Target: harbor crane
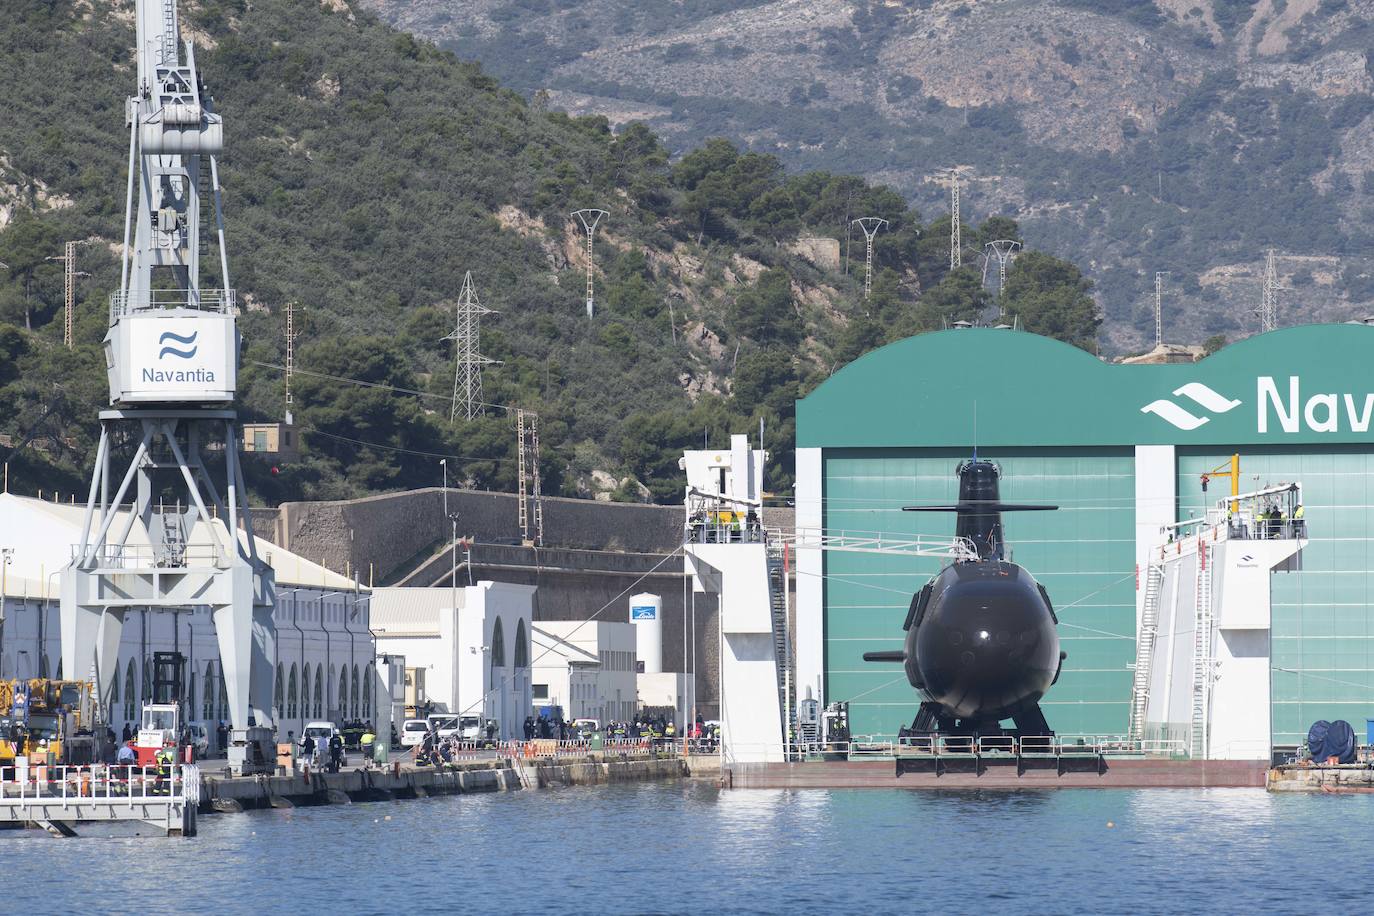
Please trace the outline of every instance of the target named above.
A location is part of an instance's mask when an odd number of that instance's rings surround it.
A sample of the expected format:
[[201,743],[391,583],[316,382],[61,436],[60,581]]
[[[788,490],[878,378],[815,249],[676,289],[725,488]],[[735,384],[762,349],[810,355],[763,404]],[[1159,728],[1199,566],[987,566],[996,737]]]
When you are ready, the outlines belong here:
[[[231,723],[229,766],[234,774],[271,771],[275,584],[271,568],[258,553],[247,514],[247,493],[239,458],[241,432],[233,406],[241,344],[225,246],[217,156],[224,148],[223,121],[196,70],[193,44],[181,44],[176,0],[136,0],[137,84],[124,109],[130,137],[121,286],[110,298],[110,326],[104,341],[110,394],[109,409],[99,412],[101,431],[79,543],[62,575],[61,620],[63,669],[71,676],[93,675],[102,707],[110,706],[125,615],[132,606],[174,613],[208,606],[215,626]],[[217,277],[207,283],[201,269],[202,239],[217,241]],[[132,455],[117,467],[121,442],[133,445]]]

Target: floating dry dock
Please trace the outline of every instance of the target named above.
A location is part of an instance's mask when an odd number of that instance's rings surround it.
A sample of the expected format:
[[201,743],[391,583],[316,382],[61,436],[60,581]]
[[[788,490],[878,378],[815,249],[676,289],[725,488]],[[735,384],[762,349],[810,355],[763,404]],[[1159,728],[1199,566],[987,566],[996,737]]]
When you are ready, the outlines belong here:
[[1196,760],[1160,755],[1135,754],[1102,747],[1065,745],[1031,750],[1015,744],[1007,748],[969,747],[950,750],[937,744],[928,748],[890,746],[881,752],[822,753],[792,762],[722,762],[721,785],[730,788],[897,788],[922,789],[1133,788],[1202,788],[1265,787],[1268,762],[1259,760]]

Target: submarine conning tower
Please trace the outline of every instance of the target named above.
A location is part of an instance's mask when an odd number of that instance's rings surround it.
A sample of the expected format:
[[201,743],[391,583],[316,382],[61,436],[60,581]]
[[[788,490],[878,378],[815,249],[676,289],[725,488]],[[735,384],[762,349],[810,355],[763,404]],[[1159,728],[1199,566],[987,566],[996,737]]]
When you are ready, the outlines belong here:
[[959,480],[959,494],[957,510],[956,536],[970,540],[975,546],[980,560],[1004,559],[1004,542],[1000,510],[1000,469],[994,462],[974,458],[962,462],[957,469]]

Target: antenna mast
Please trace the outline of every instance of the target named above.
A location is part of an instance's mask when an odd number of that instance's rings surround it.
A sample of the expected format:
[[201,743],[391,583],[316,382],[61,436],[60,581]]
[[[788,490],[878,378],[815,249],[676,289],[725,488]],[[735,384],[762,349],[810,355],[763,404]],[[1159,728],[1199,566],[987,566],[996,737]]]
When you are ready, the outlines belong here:
[[593,250],[593,238],[596,227],[601,219],[609,215],[607,210],[593,208],[586,208],[575,211],[572,215],[577,216],[585,230],[586,236],[586,307],[588,318],[594,317],[594,296],[593,279],[594,273]]
[[962,266],[961,198],[960,183],[964,166],[958,166],[945,170],[941,174],[941,180],[949,185],[951,194],[950,212],[951,216],[950,257],[950,271],[955,270]]
[[521,535],[524,546],[542,546],[543,530],[542,499],[539,469],[539,445],[537,427],[538,415],[532,411],[516,408],[516,419],[518,438],[518,506]]

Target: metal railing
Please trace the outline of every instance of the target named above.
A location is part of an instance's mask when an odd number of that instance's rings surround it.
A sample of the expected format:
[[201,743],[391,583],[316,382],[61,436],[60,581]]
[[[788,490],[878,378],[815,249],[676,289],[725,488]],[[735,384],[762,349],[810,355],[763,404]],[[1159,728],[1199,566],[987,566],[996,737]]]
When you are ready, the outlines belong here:
[[67,765],[37,765],[0,767],[0,807],[16,808],[36,803],[60,802],[64,805],[87,802],[133,805],[146,802],[199,804],[201,785],[199,766],[185,764],[173,764],[165,767],[151,766],[128,766],[96,764],[83,766]]
[[[129,569],[134,568],[180,568],[192,565],[187,561],[196,560],[199,566],[214,564],[221,556],[214,545],[198,543],[171,545],[105,544],[92,547],[95,568]],[[71,548],[71,558],[76,561],[82,558],[81,545],[73,544]]]
[[119,317],[144,311],[153,310],[187,309],[233,315],[237,313],[237,301],[236,290],[212,288],[196,290],[179,289],[146,291],[140,294],[130,296],[118,291],[110,294],[109,301],[110,319],[112,323]]

